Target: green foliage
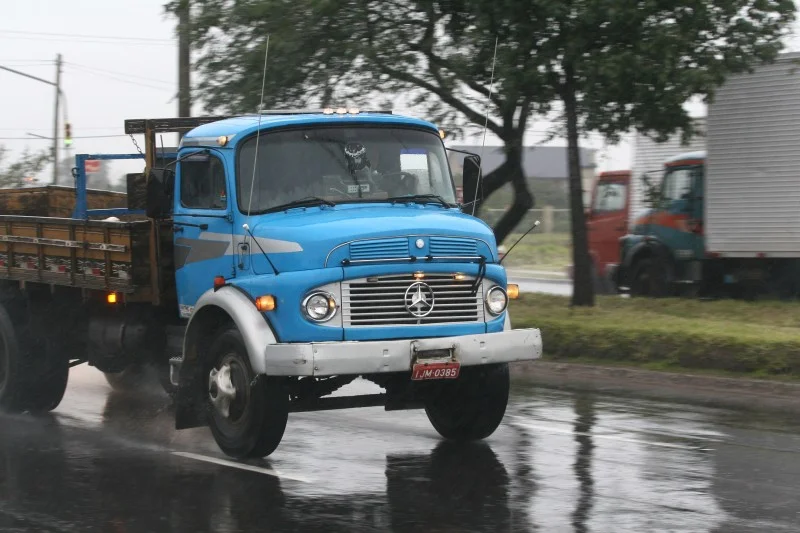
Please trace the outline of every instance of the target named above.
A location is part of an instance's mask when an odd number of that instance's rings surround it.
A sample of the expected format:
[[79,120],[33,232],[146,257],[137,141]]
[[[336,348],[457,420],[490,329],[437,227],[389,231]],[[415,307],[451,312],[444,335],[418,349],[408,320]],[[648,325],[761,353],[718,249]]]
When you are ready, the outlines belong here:
[[[595,130],[611,141],[634,129],[660,139],[680,130],[686,139],[695,132],[684,102],[697,95],[709,100],[726,77],[776,57],[796,15],[792,0],[531,0],[426,1],[328,0],[289,2],[282,0],[193,0],[192,39],[199,54],[197,68],[202,75],[197,96],[212,110],[251,112],[257,110],[267,34],[271,35],[265,101],[268,106],[294,106],[345,101],[372,106],[402,94],[426,116],[452,132],[485,126],[505,142],[506,162],[484,178],[484,190],[487,197],[510,181],[515,197],[507,213],[494,225],[496,238],[502,242],[534,203],[522,170],[522,145],[526,129],[535,116],[557,112],[564,120],[568,139],[575,283],[572,304],[591,305],[593,300],[578,158],[579,134]],[[180,0],[173,0],[166,9],[174,11]],[[497,65],[492,69],[495,42],[497,46]],[[487,105],[491,116],[486,121],[484,111]]]
[[796,312],[796,303],[769,302],[753,303],[730,301],[710,302],[676,299],[624,299],[616,297],[600,297],[596,308],[567,308],[567,298],[541,295],[525,295],[512,304],[512,321],[515,327],[541,327],[545,351],[551,359],[582,360],[588,357],[595,361],[620,362],[661,368],[718,370],[739,373],[800,376],[800,320]]
[[51,155],[49,151],[43,151],[32,153],[27,151],[23,152],[20,158],[14,162],[6,163],[7,151],[4,147],[0,146],[0,188],[16,188],[24,186],[27,179],[34,179],[52,159]]

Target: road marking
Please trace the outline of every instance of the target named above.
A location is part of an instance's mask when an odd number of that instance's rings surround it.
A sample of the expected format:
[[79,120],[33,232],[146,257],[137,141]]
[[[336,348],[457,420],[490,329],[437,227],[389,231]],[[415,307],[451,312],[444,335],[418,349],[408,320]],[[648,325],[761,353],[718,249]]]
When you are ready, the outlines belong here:
[[226,466],[242,470],[269,475],[283,479],[291,480],[308,483],[313,482],[310,479],[298,476],[283,474],[271,469],[259,467],[233,461],[217,458],[187,452],[173,451],[172,455],[223,466]]
[[520,422],[512,422],[518,427],[538,431],[569,435],[583,436],[590,437],[594,439],[602,439],[668,448],[684,450],[699,451],[704,451],[708,449],[695,446],[645,440],[619,436],[611,435],[607,435],[569,430],[564,430]]

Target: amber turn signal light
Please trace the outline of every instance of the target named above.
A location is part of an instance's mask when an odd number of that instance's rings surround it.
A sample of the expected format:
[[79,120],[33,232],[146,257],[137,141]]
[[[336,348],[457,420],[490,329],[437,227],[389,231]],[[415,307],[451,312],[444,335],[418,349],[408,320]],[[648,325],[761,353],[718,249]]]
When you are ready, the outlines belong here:
[[265,295],[259,297],[255,299],[255,304],[258,311],[262,312],[273,311],[276,307],[276,303],[275,298],[271,295]]
[[107,303],[110,304],[116,304],[118,300],[117,298],[117,294],[112,292],[107,294]]
[[216,276],[214,279],[214,288],[217,289],[225,285],[226,281],[224,277],[222,276]]
[[507,295],[509,299],[517,299],[519,296],[519,286],[516,284],[508,284],[507,287]]

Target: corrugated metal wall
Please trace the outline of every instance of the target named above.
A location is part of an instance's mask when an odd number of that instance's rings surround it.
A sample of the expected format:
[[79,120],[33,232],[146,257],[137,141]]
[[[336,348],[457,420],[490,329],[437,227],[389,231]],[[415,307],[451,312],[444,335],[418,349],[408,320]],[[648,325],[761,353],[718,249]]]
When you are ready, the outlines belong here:
[[714,102],[709,108],[708,122],[709,126],[705,210],[708,250],[732,256],[751,256],[763,252],[778,257],[800,257],[800,64],[791,64],[800,58],[800,53],[784,54],[775,64],[760,67],[752,74],[731,76],[718,91]]
[[[648,177],[653,183],[659,183],[662,176],[663,163],[668,159],[685,152],[705,150],[706,138],[701,136],[696,136],[686,145],[681,144],[681,134],[675,134],[667,141],[659,143],[638,133],[634,140],[634,159],[632,171],[632,179],[634,183],[631,193],[629,216],[631,222],[641,210],[646,209],[643,194],[644,189],[641,179],[642,173],[649,172]],[[697,128],[704,132],[706,124],[705,119],[699,118],[694,120]]]

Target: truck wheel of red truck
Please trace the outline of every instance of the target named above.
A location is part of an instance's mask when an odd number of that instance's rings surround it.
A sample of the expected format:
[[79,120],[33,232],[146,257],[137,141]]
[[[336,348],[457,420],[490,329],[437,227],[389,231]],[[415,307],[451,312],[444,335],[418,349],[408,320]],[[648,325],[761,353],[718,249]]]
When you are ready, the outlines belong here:
[[497,364],[462,368],[460,378],[449,382],[442,382],[434,394],[425,401],[425,411],[433,427],[443,438],[455,440],[474,440],[486,438],[495,431],[503,419],[508,401],[510,384],[508,364]]
[[630,287],[631,296],[656,297],[664,297],[669,295],[669,289],[666,270],[662,265],[652,258],[644,258],[635,262],[632,271],[632,275]]
[[24,299],[19,293],[0,293],[0,409],[10,412],[21,412],[26,411],[37,413],[50,411],[59,405],[65,392],[69,373],[69,361],[51,348],[46,338],[31,332],[26,318],[28,314]]
[[278,446],[283,436],[288,418],[289,397],[280,378],[256,376],[252,370],[241,333],[233,326],[217,335],[209,350],[210,363],[207,367],[206,380],[209,408],[209,425],[217,443],[224,453],[235,458],[260,458],[271,454]]

